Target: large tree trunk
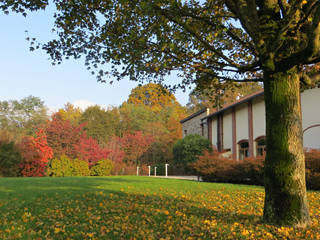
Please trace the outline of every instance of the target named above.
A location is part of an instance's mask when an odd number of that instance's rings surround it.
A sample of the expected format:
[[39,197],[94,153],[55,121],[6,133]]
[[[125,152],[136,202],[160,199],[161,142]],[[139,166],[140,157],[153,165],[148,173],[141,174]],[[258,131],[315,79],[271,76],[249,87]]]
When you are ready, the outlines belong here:
[[266,121],[267,152],[265,163],[265,195],[264,218],[267,222],[276,224],[302,227],[307,226],[310,220],[306,193],[305,174],[305,167],[302,134],[301,105],[300,100],[299,77],[297,73],[297,68],[285,72],[271,73],[265,73],[264,87],[265,91]]

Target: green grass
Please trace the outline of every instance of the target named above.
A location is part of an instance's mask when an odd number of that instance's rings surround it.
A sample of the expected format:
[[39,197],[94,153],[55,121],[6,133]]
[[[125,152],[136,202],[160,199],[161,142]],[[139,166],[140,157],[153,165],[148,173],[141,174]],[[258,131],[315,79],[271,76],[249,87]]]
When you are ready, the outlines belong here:
[[280,228],[265,224],[261,221],[264,195],[264,191],[261,187],[238,185],[205,183],[189,181],[129,176],[131,177],[84,177],[62,178],[0,178],[0,239],[162,239],[297,239],[320,239],[320,229],[318,221],[320,217],[320,192],[308,192],[310,211],[313,222],[311,226],[305,229]]

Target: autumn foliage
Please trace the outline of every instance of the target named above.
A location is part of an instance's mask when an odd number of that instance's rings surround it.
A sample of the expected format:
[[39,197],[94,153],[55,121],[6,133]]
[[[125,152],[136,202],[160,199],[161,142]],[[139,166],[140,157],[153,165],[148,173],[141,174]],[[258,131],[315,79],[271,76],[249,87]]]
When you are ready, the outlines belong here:
[[119,142],[123,151],[125,152],[125,160],[126,162],[131,164],[136,163],[137,165],[139,157],[148,150],[148,147],[152,144],[153,140],[152,136],[143,135],[141,131],[139,131],[132,134],[130,133],[125,133],[122,138],[119,138]]
[[[50,117],[46,115],[38,117],[43,119],[41,126],[31,119],[26,132],[22,129],[20,135],[24,133],[21,138],[10,128],[3,129],[3,120],[0,124],[0,139],[6,140],[6,144],[0,145],[0,176],[42,176],[46,175],[51,176],[106,175],[119,175],[136,174],[137,166],[141,169],[140,174],[148,175],[147,165],[161,166],[167,163],[173,164],[173,146],[182,136],[180,120],[185,117],[186,109],[179,104],[174,95],[159,84],[148,84],[133,89],[128,100],[119,107],[104,108],[99,106],[92,106],[83,111],[69,103],[64,108],[59,110]],[[7,119],[13,114],[15,116],[21,113],[13,111]],[[38,113],[46,114],[45,110]]]
[[[264,157],[252,158],[247,158],[239,161],[230,159],[225,157],[216,151],[211,152],[205,151],[202,157],[201,155],[196,162],[189,164],[204,181],[215,182],[238,183],[259,185],[263,185],[264,179],[263,169],[264,165]],[[305,151],[306,181],[308,189],[316,190],[320,190],[320,151],[313,149]]]
[[98,161],[103,159],[107,159],[109,154],[112,151],[100,147],[96,140],[91,137],[87,137],[86,133],[83,133],[80,137],[79,142],[78,144],[74,144],[73,147],[76,153],[78,158],[87,162],[88,162],[89,167],[95,165]]
[[40,176],[44,176],[49,159],[53,157],[53,153],[52,148],[48,146],[47,139],[44,131],[42,129],[36,132],[36,137],[28,136],[24,137],[21,142],[19,146],[21,155],[22,155],[22,160],[20,164],[21,172],[22,175],[28,177]]
[[52,120],[48,122],[46,129],[46,133],[48,141],[49,146],[53,149],[55,158],[63,155],[65,155],[71,158],[77,158],[78,153],[74,146],[80,144],[80,138],[83,132],[83,128],[84,124],[78,125],[79,124],[74,125],[70,120],[65,120],[60,113],[57,113],[52,116]]
[[205,151],[203,155],[199,157],[197,161],[188,165],[192,168],[201,176],[204,181],[220,182],[233,183],[239,183],[259,185],[263,185],[263,158],[249,158],[239,161],[230,159],[222,156],[223,155],[216,151],[211,152]]

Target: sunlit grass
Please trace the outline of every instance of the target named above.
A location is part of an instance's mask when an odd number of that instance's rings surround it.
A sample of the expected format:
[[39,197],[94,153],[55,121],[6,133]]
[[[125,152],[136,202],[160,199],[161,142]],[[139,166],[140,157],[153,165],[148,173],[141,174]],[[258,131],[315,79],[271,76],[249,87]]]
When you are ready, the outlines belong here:
[[158,179],[150,177],[75,177],[73,178],[0,178],[0,239],[136,239],[261,239],[320,239],[320,229],[318,223],[320,216],[320,194],[316,192],[309,192],[310,211],[313,223],[310,227],[304,230],[288,228],[278,228],[261,222],[264,193],[263,188],[251,186],[224,184],[203,183],[190,181],[163,179]]

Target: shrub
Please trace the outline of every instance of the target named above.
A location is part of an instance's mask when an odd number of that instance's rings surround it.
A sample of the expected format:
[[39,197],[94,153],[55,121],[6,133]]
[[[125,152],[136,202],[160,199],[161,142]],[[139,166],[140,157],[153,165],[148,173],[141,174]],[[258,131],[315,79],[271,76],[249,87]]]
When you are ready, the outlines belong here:
[[211,144],[209,140],[201,136],[197,135],[189,135],[184,138],[177,141],[173,148],[174,163],[181,166],[186,168],[187,172],[189,170],[188,165],[190,163],[195,162],[198,158],[198,157],[202,155],[204,150],[208,150],[210,153],[212,150]]
[[72,174],[71,159],[66,156],[67,155],[63,155],[59,158],[56,158],[52,159],[47,170],[47,175],[50,176],[69,176]]
[[78,159],[74,159],[72,160],[73,164],[72,163],[73,169],[71,177],[72,176],[90,176],[90,172],[88,163],[85,161]]
[[[226,158],[222,157],[219,153],[215,151],[211,153],[205,151],[203,156],[200,156],[196,162],[189,164],[190,167],[194,169],[197,174],[202,177],[204,181],[217,182],[240,183],[260,185],[263,185],[263,170],[264,158],[249,158],[239,161],[233,160]],[[312,150],[305,151],[306,180],[307,188],[314,190],[320,190],[320,150]]]
[[222,182],[233,183],[241,183],[259,185],[263,185],[263,158],[250,158],[240,161],[238,161],[223,157],[221,154],[216,151],[210,153],[207,151],[205,151],[203,156],[200,156],[198,160],[194,163],[189,164],[190,167],[193,168],[198,175],[201,176],[204,181]]
[[314,150],[305,151],[305,155],[306,175],[306,180],[307,188],[310,189],[316,190],[320,190],[320,151],[318,150],[316,150],[312,149]]
[[87,163],[88,162],[77,159],[71,159],[66,156],[67,155],[63,155],[59,158],[55,158],[51,160],[50,165],[47,172],[47,175],[52,176],[88,176],[90,175],[90,171]]
[[113,169],[113,164],[111,160],[105,159],[103,159],[99,161],[98,160],[97,164],[92,167],[90,171],[92,177],[93,176],[106,176],[111,175],[112,167]]
[[5,143],[5,142],[0,143],[0,176],[9,177],[14,177],[19,175],[19,164],[21,160],[21,156],[17,148],[14,143],[14,142]]

